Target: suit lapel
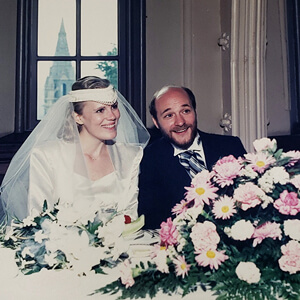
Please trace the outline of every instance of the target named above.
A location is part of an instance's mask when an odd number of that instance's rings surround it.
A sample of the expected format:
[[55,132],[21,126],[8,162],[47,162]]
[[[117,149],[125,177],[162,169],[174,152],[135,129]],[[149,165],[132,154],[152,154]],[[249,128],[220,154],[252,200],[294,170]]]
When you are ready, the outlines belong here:
[[202,142],[203,149],[205,156],[207,167],[209,171],[211,171],[213,166],[218,159],[218,152],[214,151],[216,150],[213,150],[218,148],[218,145],[214,145],[214,141],[212,140],[210,135],[205,133],[206,132],[198,131],[200,135]]
[[162,150],[164,154],[163,156],[162,154],[162,164],[164,169],[165,167],[165,174],[168,174],[168,178],[166,178],[175,188],[175,186],[180,187],[183,183],[185,186],[189,186],[191,180],[188,174],[185,169],[180,163],[178,157],[174,156],[174,149],[172,145],[167,141],[164,138],[164,141],[165,145],[163,145]]

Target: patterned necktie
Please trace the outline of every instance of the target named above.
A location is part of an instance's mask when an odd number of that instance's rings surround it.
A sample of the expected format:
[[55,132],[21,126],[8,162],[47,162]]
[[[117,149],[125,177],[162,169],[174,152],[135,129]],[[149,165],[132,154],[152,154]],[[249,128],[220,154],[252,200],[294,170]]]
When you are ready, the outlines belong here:
[[186,169],[191,178],[194,178],[195,175],[205,169],[207,169],[203,160],[203,159],[199,153],[195,151],[186,151],[179,154],[179,160],[180,162]]

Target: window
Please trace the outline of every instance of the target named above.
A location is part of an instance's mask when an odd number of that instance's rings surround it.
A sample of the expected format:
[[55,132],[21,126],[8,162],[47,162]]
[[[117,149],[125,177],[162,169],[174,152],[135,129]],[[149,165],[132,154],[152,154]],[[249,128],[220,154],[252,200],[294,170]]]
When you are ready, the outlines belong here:
[[17,106],[16,123],[16,132],[31,131],[48,110],[51,105],[61,96],[69,92],[75,79],[89,75],[95,75],[108,78],[111,82],[129,101],[143,120],[145,119],[145,107],[143,102],[145,93],[144,72],[144,38],[145,0],[18,0],[19,21],[18,28],[18,45],[17,70],[18,74],[17,78],[16,101]]
[[300,8],[298,0],[290,0],[286,2],[287,14],[288,45],[289,67],[289,82],[291,102],[291,134],[299,135],[300,131],[300,78],[299,74],[300,70]]

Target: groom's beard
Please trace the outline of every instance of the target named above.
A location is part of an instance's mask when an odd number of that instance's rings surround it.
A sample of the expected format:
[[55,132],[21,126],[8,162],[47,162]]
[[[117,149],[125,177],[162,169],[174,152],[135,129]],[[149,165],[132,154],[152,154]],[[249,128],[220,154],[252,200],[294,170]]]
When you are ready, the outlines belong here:
[[[187,149],[192,145],[197,134],[197,121],[195,120],[196,121],[192,124],[185,124],[185,125],[181,127],[182,128],[180,129],[189,128],[188,130],[192,130],[191,131],[189,138],[184,142],[177,141],[176,139],[172,137],[172,132],[166,131],[161,127],[159,123],[158,124],[163,137],[169,142],[177,147],[181,149]],[[178,125],[177,127],[174,127],[174,129],[179,129]]]

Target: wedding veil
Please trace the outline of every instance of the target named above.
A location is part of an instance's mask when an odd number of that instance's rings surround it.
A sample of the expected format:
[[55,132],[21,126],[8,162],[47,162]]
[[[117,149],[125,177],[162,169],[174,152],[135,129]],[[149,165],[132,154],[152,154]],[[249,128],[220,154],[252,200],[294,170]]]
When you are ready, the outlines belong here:
[[[1,186],[1,201],[5,215],[14,214],[20,219],[26,216],[28,198],[30,158],[33,150],[44,145],[49,145],[53,142],[62,141],[68,146],[66,155],[70,156],[74,155],[74,161],[70,168],[66,177],[66,182],[70,182],[73,177],[74,170],[73,166],[76,160],[76,169],[80,168],[81,175],[88,177],[86,166],[79,139],[79,134],[76,123],[73,117],[74,111],[70,93],[57,100],[49,110],[45,116],[35,128],[12,159]],[[149,139],[149,133],[134,110],[124,97],[117,91],[115,91],[118,103],[120,114],[117,130],[117,135],[113,142],[145,147]],[[75,185],[72,193],[76,194],[76,188],[75,183],[70,183]],[[122,159],[126,160],[126,153],[122,154]],[[4,221],[4,215],[1,221]]]

